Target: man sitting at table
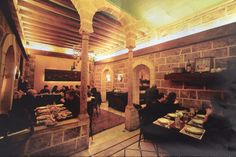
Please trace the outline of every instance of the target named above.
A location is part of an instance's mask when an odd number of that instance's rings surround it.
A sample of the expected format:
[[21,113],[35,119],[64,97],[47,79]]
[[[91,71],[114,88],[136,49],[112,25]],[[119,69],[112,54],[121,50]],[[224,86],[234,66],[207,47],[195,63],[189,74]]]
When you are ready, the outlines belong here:
[[172,92],[170,93],[169,93],[164,103],[165,105],[165,109],[164,109],[166,114],[169,113],[173,113],[177,111],[175,110],[179,110],[183,109],[180,105],[178,101],[176,99],[176,93]]
[[143,123],[147,124],[151,123],[157,119],[164,116],[165,115],[163,111],[165,110],[163,110],[164,108],[164,104],[161,102],[165,102],[163,101],[165,100],[164,93],[159,93],[161,94],[157,94],[153,95],[153,101],[148,105],[142,109],[140,111],[143,118]]
[[61,102],[64,103],[65,107],[70,111],[72,112],[73,117],[77,117],[79,115],[80,111],[80,99],[78,95],[77,95],[75,91],[68,91],[65,95],[65,99],[62,99]]
[[203,126],[206,131],[207,131],[206,134],[207,138],[216,140],[220,140],[219,143],[228,145],[227,144],[229,141],[231,136],[232,130],[232,126],[229,120],[225,116],[224,110],[227,110],[223,108],[221,108],[215,104],[213,105],[205,105],[205,111],[206,113]]
[[159,95],[159,92],[156,85],[152,85],[152,87],[146,90],[145,93],[145,97],[146,105],[148,106],[153,102],[151,101],[155,101],[156,100],[158,95]]
[[40,94],[49,94],[50,92],[48,85],[44,85],[44,87],[41,91],[40,89]]

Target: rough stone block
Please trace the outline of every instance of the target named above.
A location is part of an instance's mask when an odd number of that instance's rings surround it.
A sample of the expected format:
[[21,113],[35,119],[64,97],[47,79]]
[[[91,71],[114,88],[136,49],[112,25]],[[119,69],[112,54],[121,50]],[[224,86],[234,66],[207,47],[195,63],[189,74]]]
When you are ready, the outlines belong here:
[[76,138],[75,140],[69,141],[65,143],[52,147],[49,148],[45,150],[37,152],[37,153],[32,154],[32,156],[66,156],[71,155],[71,154],[76,152]]
[[87,132],[88,128],[88,125],[83,125],[82,128],[81,136],[84,136],[88,134]]
[[161,57],[165,57],[169,56],[178,55],[180,54],[180,49],[171,49],[173,50],[169,50],[161,52]]
[[181,49],[181,54],[191,53],[192,49],[191,51],[191,47],[186,47]]
[[59,144],[62,143],[63,139],[63,132],[62,131],[58,131],[58,132],[53,133],[53,145]]
[[164,79],[165,73],[166,72],[160,72],[156,73],[156,79]]
[[167,57],[166,59],[166,63],[176,63],[183,62],[183,56],[170,56],[172,57]]
[[228,37],[229,46],[230,45],[236,45],[236,35]]
[[51,140],[51,134],[49,133],[46,134],[38,135],[34,137],[31,138],[28,144],[28,151],[26,152],[33,152],[37,150],[45,148],[50,146]]
[[213,48],[225,47],[229,45],[229,38],[227,37],[223,38],[221,38],[219,39],[213,40]]
[[155,64],[157,65],[162,64],[166,64],[166,58],[159,58],[155,60]]
[[194,52],[204,50],[211,49],[212,47],[212,42],[210,41],[206,42],[205,42],[193,45],[192,48],[192,52]]
[[165,71],[169,72],[173,71],[174,66],[175,67],[178,67],[178,64],[174,63],[176,64],[169,64],[163,65],[159,65],[159,69],[160,73],[161,71]]
[[229,53],[230,51],[230,56],[236,56],[236,46],[232,46],[234,47],[230,47]]
[[192,107],[197,108],[202,105],[200,100],[192,99],[183,99],[183,106],[188,108]]
[[66,141],[80,136],[80,126],[79,126],[75,128],[71,128],[64,131],[64,141]]
[[187,62],[188,60],[192,62],[194,62],[196,58],[199,58],[200,56],[200,52],[194,52],[196,53],[192,53],[186,54],[184,56],[184,62]]
[[166,96],[168,93],[168,89],[164,88],[158,88],[158,89],[160,93],[164,93]]
[[201,57],[226,57],[227,55],[227,48],[222,48],[220,49],[211,50],[203,51],[202,54],[203,56]]
[[196,91],[192,90],[180,90],[180,97],[183,98],[187,98],[196,99]]
[[208,91],[199,91],[197,92],[198,96],[198,99],[205,100],[210,100],[214,97],[220,97],[221,93],[220,92]]
[[88,148],[89,141],[88,143],[89,138],[86,136],[87,137],[82,137],[78,139],[77,140],[77,146],[76,150],[79,151],[86,150],[84,149]]

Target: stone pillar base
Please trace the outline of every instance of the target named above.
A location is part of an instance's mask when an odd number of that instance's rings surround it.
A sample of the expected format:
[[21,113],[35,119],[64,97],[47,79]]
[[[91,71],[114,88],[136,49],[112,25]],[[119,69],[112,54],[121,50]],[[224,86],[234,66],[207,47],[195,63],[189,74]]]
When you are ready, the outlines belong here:
[[22,156],[68,156],[83,150],[87,149],[89,146],[89,119],[87,114],[82,114],[77,118],[71,119],[60,122],[55,126],[51,127],[47,127],[41,126],[35,128],[35,131],[31,137],[29,137],[25,144],[24,153]]
[[127,105],[126,109],[125,110],[125,127],[128,131],[132,131],[138,129],[139,127],[139,119],[137,110],[132,106],[134,105]]

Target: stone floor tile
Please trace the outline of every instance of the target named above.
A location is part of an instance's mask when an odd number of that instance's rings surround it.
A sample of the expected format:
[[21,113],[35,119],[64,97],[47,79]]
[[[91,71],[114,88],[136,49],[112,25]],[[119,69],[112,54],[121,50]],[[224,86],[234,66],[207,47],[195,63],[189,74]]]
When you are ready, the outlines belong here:
[[152,152],[146,151],[142,151],[142,156],[145,157],[157,157],[158,155],[156,151]]
[[111,157],[123,157],[124,155],[124,150],[123,150],[121,151],[120,151],[112,155]]
[[155,146],[154,147],[153,143],[149,142],[141,141],[140,146],[141,144],[141,150],[152,151],[156,151]]
[[131,150],[127,149],[126,151],[125,149],[125,157],[140,157],[141,155],[140,151],[138,150]]

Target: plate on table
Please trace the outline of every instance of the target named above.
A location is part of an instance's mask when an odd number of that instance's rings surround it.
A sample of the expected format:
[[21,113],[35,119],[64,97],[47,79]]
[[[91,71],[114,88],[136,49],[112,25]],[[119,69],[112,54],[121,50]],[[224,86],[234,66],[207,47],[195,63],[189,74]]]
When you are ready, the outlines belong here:
[[205,117],[205,115],[203,114],[198,114],[196,115],[199,119],[200,118],[204,119]]
[[196,127],[190,126],[186,126],[185,129],[185,131],[190,133],[193,134],[198,135],[202,135],[204,132],[204,130]]
[[169,123],[169,120],[164,118],[159,118],[157,121],[160,123],[165,125]]
[[204,122],[203,119],[192,119],[192,122],[196,124],[203,125]]
[[204,135],[205,131],[204,129],[198,128],[193,126],[187,125],[186,124],[182,130],[180,130],[180,133],[184,134],[191,137],[195,138],[199,140],[201,140]]
[[167,115],[172,118],[176,118],[177,116],[177,114],[175,113],[168,113]]

